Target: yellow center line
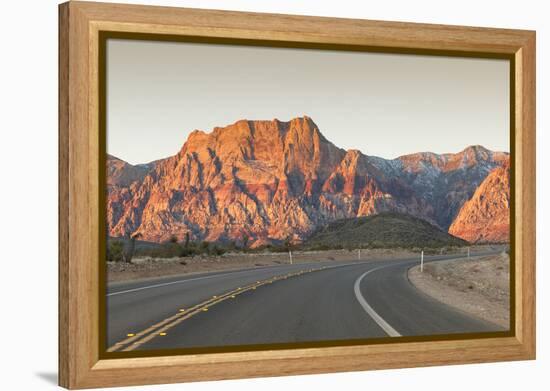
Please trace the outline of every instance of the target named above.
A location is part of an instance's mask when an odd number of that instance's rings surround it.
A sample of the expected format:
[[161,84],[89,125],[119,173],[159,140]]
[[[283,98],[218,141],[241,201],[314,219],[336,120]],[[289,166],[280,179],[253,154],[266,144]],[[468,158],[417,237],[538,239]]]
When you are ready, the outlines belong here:
[[131,351],[158,336],[165,336],[167,331],[183,321],[192,317],[202,312],[206,312],[209,308],[230,298],[233,299],[237,296],[251,290],[256,290],[257,287],[295,276],[299,276],[305,273],[322,270],[321,268],[302,271],[274,277],[254,283],[245,287],[239,287],[233,290],[220,295],[215,295],[211,298],[187,309],[181,309],[175,314],[145,329],[138,333],[128,333],[127,338],[114,344],[106,352],[113,352],[118,350],[127,351]]
[[[201,312],[207,312],[209,308],[207,308],[226,300],[229,297],[239,295],[244,293],[250,289],[250,286],[245,288],[240,288],[238,291],[231,295],[226,294],[220,297],[219,299],[197,309],[191,313],[188,313],[186,316],[180,317],[165,325],[160,329],[156,332],[163,333],[172,328],[185,320],[190,318],[195,315]],[[123,351],[131,351],[144,344],[148,342],[157,336],[157,333],[151,333],[146,335],[141,339],[132,343],[132,344],[121,350]]]
[[[163,320],[138,333],[132,333],[132,335],[128,334],[127,336],[130,337],[116,343],[107,350],[107,352],[112,352],[118,350],[123,346],[131,343],[137,340],[148,333],[153,332],[160,327],[180,317],[190,314],[194,313],[194,311],[199,310],[204,306],[209,304],[216,299],[209,299],[192,307],[187,310],[180,311],[180,312]],[[226,293],[231,294],[232,292]],[[220,297],[224,297],[224,295]]]

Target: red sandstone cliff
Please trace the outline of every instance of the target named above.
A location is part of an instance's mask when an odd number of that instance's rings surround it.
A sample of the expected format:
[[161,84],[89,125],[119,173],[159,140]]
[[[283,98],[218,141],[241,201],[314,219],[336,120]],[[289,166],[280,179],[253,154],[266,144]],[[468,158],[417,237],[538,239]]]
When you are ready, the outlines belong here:
[[471,242],[509,242],[510,201],[510,168],[507,162],[502,167],[494,168],[478,188],[471,199],[464,204],[449,229],[449,233]]
[[470,147],[457,154],[441,155],[422,153],[389,160],[364,155],[356,150],[344,151],[327,140],[310,117],[303,117],[287,121],[240,121],[222,128],[215,128],[210,134],[197,130],[191,133],[178,154],[148,165],[132,166],[115,158],[108,159],[108,191],[107,220],[110,237],[124,236],[139,232],[144,240],[160,242],[175,236],[181,240],[188,231],[192,240],[239,240],[246,234],[253,246],[291,238],[296,241],[304,239],[316,226],[339,218],[369,215],[384,211],[396,211],[415,215],[447,229],[463,203],[469,199],[490,170],[508,159],[507,154],[495,153],[480,147]]

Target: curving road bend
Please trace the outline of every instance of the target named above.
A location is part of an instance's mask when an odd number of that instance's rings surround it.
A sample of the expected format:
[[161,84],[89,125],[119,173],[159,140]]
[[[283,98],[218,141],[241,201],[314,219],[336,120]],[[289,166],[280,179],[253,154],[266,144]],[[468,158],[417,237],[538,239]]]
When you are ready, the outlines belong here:
[[[152,279],[133,282],[109,284],[107,295],[107,335],[108,351],[121,351],[180,348],[214,347],[239,345],[306,342],[478,332],[504,331],[499,326],[480,320],[448,306],[424,294],[411,285],[407,277],[407,269],[419,263],[418,259],[409,259],[344,262],[331,261],[220,272],[198,275]],[[425,262],[435,262],[454,258],[458,255],[425,257]],[[471,254],[484,256],[499,251]]]

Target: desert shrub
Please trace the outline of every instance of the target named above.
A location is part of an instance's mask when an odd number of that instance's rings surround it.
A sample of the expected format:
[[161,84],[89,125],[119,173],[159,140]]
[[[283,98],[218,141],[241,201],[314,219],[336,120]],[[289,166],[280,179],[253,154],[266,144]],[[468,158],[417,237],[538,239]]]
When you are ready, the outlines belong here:
[[285,246],[271,246],[268,250],[274,253],[288,252],[290,250]]
[[158,253],[157,257],[162,258],[170,258],[179,257],[181,253],[182,248],[177,243],[169,242],[171,243],[164,244],[159,248],[155,251]]
[[244,234],[243,233],[242,240],[242,248],[245,253],[248,247],[249,239],[248,235]]
[[194,248],[185,247],[184,245],[184,247],[180,247],[180,248],[178,251],[178,256],[181,257],[187,257],[195,255],[196,251]]
[[213,246],[212,251],[213,254],[219,256],[223,255],[226,251],[224,248],[220,247],[216,246]]
[[284,241],[283,245],[286,251],[288,251],[292,249],[292,238],[290,234]]
[[154,247],[140,249],[137,253],[142,256],[146,256],[154,258],[167,258],[182,257],[192,255],[192,249],[186,249],[179,244],[171,242],[167,242]]
[[112,262],[122,262],[124,258],[123,259],[124,244],[120,241],[110,241],[108,242],[107,251],[107,261]]

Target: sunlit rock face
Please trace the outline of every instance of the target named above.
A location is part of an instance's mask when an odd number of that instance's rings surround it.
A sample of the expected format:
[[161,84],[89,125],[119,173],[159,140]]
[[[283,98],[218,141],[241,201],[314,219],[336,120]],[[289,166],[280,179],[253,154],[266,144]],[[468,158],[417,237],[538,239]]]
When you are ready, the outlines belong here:
[[327,140],[311,118],[305,116],[287,121],[253,121],[243,120],[208,133],[198,130],[192,132],[179,152],[174,156],[143,165],[133,166],[112,156],[107,160],[107,223],[110,237],[128,236],[139,232],[144,241],[163,242],[174,236],[183,241],[187,232],[192,240],[240,242],[245,235],[252,247],[289,240],[298,242],[304,239],[318,226],[336,219],[376,214],[382,211],[394,211],[415,215],[447,230],[461,209],[492,170],[508,161],[508,154],[489,151],[479,146],[470,147],[457,154],[420,153],[389,160],[363,154],[356,150],[344,151]]
[[472,198],[464,204],[449,229],[450,233],[471,242],[508,242],[510,233],[509,227],[510,215],[510,168],[507,162],[503,166],[493,169],[477,189]]

